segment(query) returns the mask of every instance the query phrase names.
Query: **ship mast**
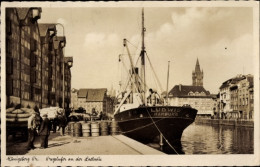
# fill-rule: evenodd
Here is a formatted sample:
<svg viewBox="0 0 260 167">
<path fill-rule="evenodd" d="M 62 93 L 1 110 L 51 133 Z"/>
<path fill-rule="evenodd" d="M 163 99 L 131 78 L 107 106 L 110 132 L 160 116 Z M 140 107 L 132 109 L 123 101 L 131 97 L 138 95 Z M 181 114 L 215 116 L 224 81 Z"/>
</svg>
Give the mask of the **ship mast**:
<svg viewBox="0 0 260 167">
<path fill-rule="evenodd" d="M 144 23 L 144 8 L 142 8 L 142 42 L 141 55 L 140 53 L 141 59 L 141 77 L 143 81 L 143 101 L 145 105 L 147 105 L 146 94 L 145 96 L 146 91 L 146 87 L 145 72 L 145 52 L 146 52 L 145 50 L 144 37 L 146 29 L 145 30 Z"/>
</svg>

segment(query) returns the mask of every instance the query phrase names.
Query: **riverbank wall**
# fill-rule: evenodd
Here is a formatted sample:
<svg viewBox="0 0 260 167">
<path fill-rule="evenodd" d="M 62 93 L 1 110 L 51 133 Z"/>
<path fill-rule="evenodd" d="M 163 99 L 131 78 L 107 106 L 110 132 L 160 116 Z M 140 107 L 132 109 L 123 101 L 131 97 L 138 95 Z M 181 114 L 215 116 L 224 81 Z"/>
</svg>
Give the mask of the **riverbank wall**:
<svg viewBox="0 0 260 167">
<path fill-rule="evenodd" d="M 197 117 L 195 120 L 196 125 L 197 124 L 201 124 L 216 125 L 232 126 L 239 127 L 248 127 L 253 128 L 254 126 L 254 121 L 252 120 L 248 120 L 232 119 L 213 119 L 201 118 Z"/>
</svg>

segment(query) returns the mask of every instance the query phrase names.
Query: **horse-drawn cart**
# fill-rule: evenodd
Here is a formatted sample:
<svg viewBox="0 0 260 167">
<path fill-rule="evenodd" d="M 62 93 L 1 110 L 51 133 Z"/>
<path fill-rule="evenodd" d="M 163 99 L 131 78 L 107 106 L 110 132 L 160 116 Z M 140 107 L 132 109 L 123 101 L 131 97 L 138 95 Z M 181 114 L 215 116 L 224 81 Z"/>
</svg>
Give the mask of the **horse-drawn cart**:
<svg viewBox="0 0 260 167">
<path fill-rule="evenodd" d="M 27 140 L 28 136 L 28 119 L 34 111 L 33 109 L 25 108 L 16 109 L 14 108 L 8 108 L 6 111 L 6 137 L 8 140 L 9 135 L 12 135 L 14 139 L 15 138 L 19 136 L 25 141 Z"/>
</svg>

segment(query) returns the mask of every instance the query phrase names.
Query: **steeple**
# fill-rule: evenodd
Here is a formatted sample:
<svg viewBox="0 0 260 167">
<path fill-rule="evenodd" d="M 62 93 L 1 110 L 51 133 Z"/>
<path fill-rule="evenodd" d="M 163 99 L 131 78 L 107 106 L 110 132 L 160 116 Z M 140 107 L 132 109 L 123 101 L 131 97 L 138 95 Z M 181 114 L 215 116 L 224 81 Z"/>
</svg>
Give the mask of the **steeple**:
<svg viewBox="0 0 260 167">
<path fill-rule="evenodd" d="M 197 57 L 197 59 L 195 69 L 195 71 L 196 73 L 201 72 L 200 69 L 199 61 Z"/>
<path fill-rule="evenodd" d="M 203 72 L 200 68 L 198 57 L 196 63 L 195 67 L 195 71 L 192 72 L 192 82 L 193 80 L 192 85 L 195 86 L 203 86 Z"/>
</svg>

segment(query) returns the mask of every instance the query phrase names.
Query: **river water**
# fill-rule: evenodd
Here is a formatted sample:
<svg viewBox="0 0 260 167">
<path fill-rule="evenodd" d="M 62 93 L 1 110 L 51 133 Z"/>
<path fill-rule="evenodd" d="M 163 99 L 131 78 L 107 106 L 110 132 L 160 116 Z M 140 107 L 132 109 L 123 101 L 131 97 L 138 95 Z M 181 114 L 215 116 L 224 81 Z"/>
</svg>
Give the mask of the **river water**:
<svg viewBox="0 0 260 167">
<path fill-rule="evenodd" d="M 189 154 L 187 155 L 196 154 L 254 154 L 254 129 L 252 128 L 239 127 L 227 126 L 217 126 L 219 125 L 214 126 L 202 124 L 193 123 L 188 127 L 184 130 L 181 141 L 181 146 L 177 147 L 174 152 L 170 148 L 162 150 L 162 151 L 168 154 L 175 154 L 175 151 L 181 154 Z M 149 146 L 159 149 L 159 145 L 156 143 L 152 143 L 154 144 L 149 144 Z"/>
</svg>

